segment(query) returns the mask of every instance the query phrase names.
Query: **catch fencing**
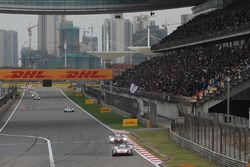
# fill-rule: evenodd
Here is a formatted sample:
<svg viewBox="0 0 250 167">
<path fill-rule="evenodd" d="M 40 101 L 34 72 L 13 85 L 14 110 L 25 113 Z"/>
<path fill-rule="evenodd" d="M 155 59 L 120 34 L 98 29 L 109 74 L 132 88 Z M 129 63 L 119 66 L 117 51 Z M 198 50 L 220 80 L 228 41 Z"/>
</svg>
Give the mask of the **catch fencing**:
<svg viewBox="0 0 250 167">
<path fill-rule="evenodd" d="M 206 117 L 204 113 L 202 116 L 183 114 L 183 119 L 180 121 L 176 121 L 172 123 L 171 128 L 173 133 L 172 135 L 172 139 L 179 144 L 185 147 L 192 149 L 208 159 L 216 161 L 224 166 L 233 166 L 238 167 L 245 166 L 250 152 L 250 130 L 247 126 L 247 121 L 242 118 L 236 117 L 231 117 L 231 123 L 227 124 L 223 119 L 227 115 L 213 114 L 208 117 Z M 198 150 L 197 146 L 201 147 Z M 210 151 L 210 154 L 207 152 Z"/>
</svg>

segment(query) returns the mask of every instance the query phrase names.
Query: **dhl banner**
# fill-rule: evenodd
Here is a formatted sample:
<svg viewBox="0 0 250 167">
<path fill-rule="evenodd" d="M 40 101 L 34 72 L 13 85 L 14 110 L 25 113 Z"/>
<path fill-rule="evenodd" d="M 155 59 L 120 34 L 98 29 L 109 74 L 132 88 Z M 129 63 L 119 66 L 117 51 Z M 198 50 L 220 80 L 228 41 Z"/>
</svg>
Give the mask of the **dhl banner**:
<svg viewBox="0 0 250 167">
<path fill-rule="evenodd" d="M 0 69 L 0 80 L 111 80 L 112 78 L 112 69 L 88 69 L 84 70 L 74 69 Z"/>
<path fill-rule="evenodd" d="M 101 107 L 100 109 L 101 113 L 107 113 L 111 112 L 111 108 L 107 107 Z"/>
<path fill-rule="evenodd" d="M 79 93 L 75 93 L 75 96 L 79 97 L 83 96 L 83 94 L 78 92 Z"/>
<path fill-rule="evenodd" d="M 195 167 L 195 165 L 193 164 L 184 164 L 180 165 L 180 167 Z"/>
<path fill-rule="evenodd" d="M 126 127 L 133 126 L 137 126 L 138 124 L 138 120 L 136 119 L 123 119 L 123 126 Z"/>
<path fill-rule="evenodd" d="M 93 100 L 91 99 L 86 99 L 85 102 L 85 104 L 93 104 Z"/>
</svg>

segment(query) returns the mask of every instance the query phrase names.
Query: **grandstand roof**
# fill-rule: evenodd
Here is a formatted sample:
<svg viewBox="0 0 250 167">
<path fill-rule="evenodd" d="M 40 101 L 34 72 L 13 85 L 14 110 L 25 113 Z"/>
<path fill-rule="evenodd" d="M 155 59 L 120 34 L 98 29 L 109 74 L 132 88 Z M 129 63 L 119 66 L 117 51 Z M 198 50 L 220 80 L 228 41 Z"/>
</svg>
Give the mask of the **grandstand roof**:
<svg viewBox="0 0 250 167">
<path fill-rule="evenodd" d="M 37 14 L 96 14 L 113 13 L 117 13 L 147 11 L 165 9 L 179 8 L 183 7 L 194 6 L 205 2 L 208 0 L 76 0 L 63 0 L 65 1 L 57 0 L 21 0 L 23 1 L 17 0 L 0 0 L 0 13 L 14 13 Z"/>
</svg>

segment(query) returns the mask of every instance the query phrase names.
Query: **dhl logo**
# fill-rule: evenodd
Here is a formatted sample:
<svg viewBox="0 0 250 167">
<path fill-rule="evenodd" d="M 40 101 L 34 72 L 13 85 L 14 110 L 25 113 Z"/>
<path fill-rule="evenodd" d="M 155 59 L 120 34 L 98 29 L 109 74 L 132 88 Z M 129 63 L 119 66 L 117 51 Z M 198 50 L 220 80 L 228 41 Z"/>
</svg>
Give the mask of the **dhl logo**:
<svg viewBox="0 0 250 167">
<path fill-rule="evenodd" d="M 111 112 L 111 108 L 105 107 L 103 107 L 99 110 L 103 113 L 106 113 Z"/>
<path fill-rule="evenodd" d="M 124 127 L 133 126 L 137 126 L 138 124 L 138 120 L 136 119 L 123 119 L 123 125 Z"/>
<path fill-rule="evenodd" d="M 98 72 L 100 71 L 96 70 L 94 71 L 67 71 L 67 75 L 66 78 L 102 78 L 106 76 L 100 75 L 98 75 Z"/>
<path fill-rule="evenodd" d="M 34 70 L 30 71 L 11 71 L 12 75 L 11 74 L 10 78 L 45 78 L 45 75 L 43 75 L 44 71 L 37 71 Z"/>
<path fill-rule="evenodd" d="M 84 79 L 88 80 L 92 79 L 95 80 L 99 80 L 112 79 L 112 70 L 106 70 L 108 69 L 102 70 L 98 69 L 94 70 L 70 70 L 60 69 L 40 70 L 16 70 L 18 69 L 12 70 L 7 69 L 4 69 L 0 70 L 0 79 L 18 79 L 16 80 L 22 79 L 20 80 L 29 79 L 42 79 L 40 80 L 47 79 L 56 79 L 54 80 L 60 79 L 58 80 L 64 79 L 62 80 L 69 79 L 77 79 L 75 80 L 81 79 L 85 80 Z"/>
</svg>

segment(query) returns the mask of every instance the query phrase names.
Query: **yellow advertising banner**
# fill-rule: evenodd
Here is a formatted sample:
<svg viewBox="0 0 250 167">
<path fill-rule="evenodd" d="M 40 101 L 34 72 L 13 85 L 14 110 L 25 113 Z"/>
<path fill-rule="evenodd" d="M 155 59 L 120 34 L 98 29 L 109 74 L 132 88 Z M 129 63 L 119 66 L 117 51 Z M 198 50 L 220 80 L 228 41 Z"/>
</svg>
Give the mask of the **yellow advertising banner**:
<svg viewBox="0 0 250 167">
<path fill-rule="evenodd" d="M 81 93 L 75 93 L 75 96 L 82 97 L 84 95 Z"/>
<path fill-rule="evenodd" d="M 100 111 L 103 113 L 107 113 L 111 112 L 111 108 L 107 107 L 101 107 Z"/>
<path fill-rule="evenodd" d="M 248 162 L 247 167 L 250 167 L 250 162 Z"/>
<path fill-rule="evenodd" d="M 123 126 L 126 127 L 133 126 L 137 126 L 138 124 L 138 120 L 136 119 L 123 119 Z"/>
<path fill-rule="evenodd" d="M 91 99 L 86 99 L 85 102 L 85 104 L 93 104 L 93 100 Z"/>
<path fill-rule="evenodd" d="M 112 69 L 88 69 L 84 70 L 74 69 L 0 69 L 0 80 L 111 80 L 112 78 Z"/>
<path fill-rule="evenodd" d="M 181 165 L 179 166 L 181 167 L 197 167 L 193 164 L 183 164 Z"/>
</svg>

